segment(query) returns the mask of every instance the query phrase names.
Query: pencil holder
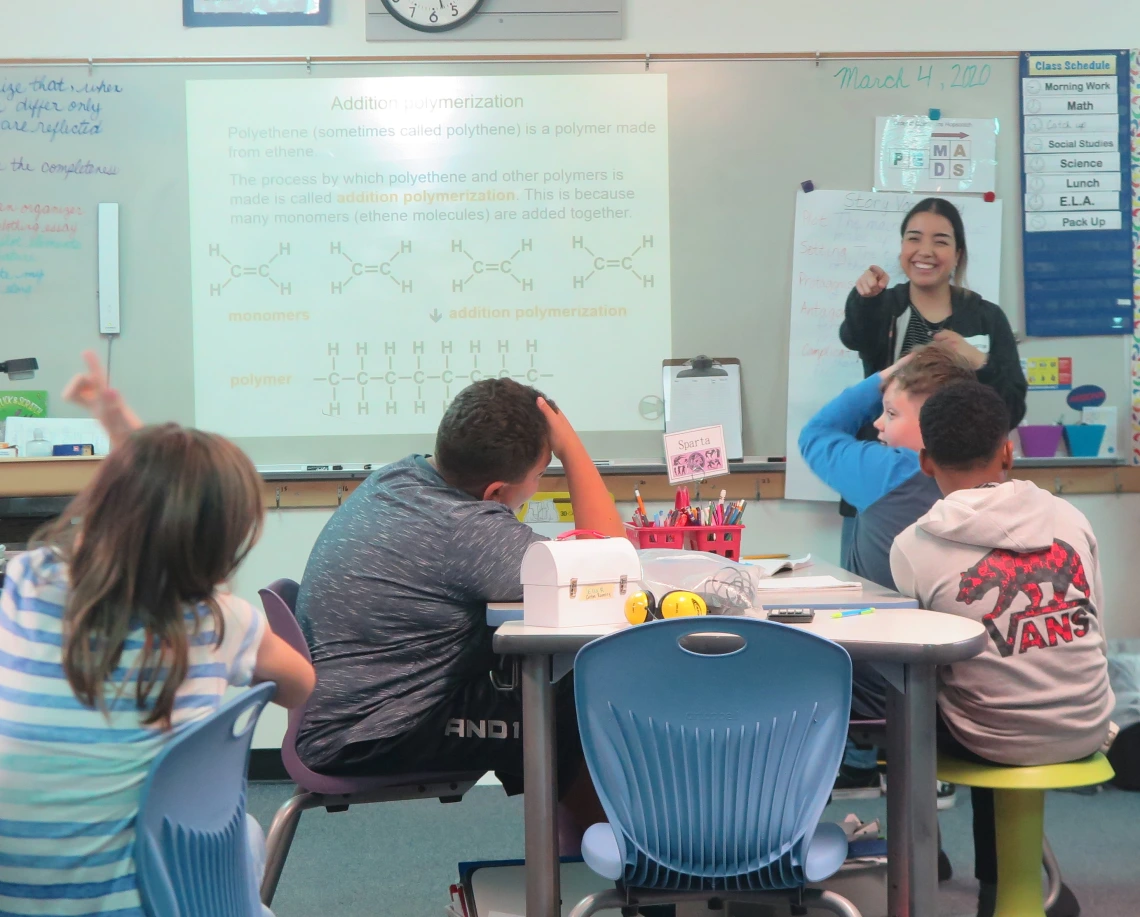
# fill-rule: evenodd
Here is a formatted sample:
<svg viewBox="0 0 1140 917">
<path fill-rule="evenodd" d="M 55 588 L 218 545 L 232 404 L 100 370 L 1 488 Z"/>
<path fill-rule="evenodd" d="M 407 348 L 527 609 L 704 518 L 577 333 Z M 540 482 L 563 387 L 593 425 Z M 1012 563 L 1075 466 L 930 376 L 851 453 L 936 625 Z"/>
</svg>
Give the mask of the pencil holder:
<svg viewBox="0 0 1140 917">
<path fill-rule="evenodd" d="M 636 526 L 625 522 L 625 530 L 628 539 L 639 549 L 685 549 L 687 545 L 687 533 L 691 532 L 694 527 L 688 526 Z"/>
<path fill-rule="evenodd" d="M 719 526 L 696 526 L 688 527 L 690 547 L 692 549 L 716 554 L 730 560 L 740 561 L 740 549 L 744 525 L 721 525 Z"/>
</svg>

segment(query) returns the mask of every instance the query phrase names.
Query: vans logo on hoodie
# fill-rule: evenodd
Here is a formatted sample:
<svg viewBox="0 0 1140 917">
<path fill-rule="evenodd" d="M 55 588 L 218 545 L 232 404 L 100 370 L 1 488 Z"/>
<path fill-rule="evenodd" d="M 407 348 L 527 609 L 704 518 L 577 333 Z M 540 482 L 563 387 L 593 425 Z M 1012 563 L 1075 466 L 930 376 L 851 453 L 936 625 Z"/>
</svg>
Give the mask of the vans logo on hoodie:
<svg viewBox="0 0 1140 917">
<path fill-rule="evenodd" d="M 1015 650 L 1022 654 L 1034 647 L 1043 648 L 1056 646 L 1059 640 L 1067 643 L 1088 633 L 1090 586 L 1078 553 L 1065 542 L 1055 539 L 1050 548 L 1038 552 L 1019 553 L 1004 549 L 994 549 L 961 576 L 957 601 L 968 604 L 980 601 L 994 588 L 998 591 L 994 609 L 983 617 L 983 623 L 1003 658 L 1011 656 Z M 997 622 L 1011 607 L 1020 592 L 1030 601 L 1028 606 L 1010 615 L 1005 636 L 999 629 Z M 1042 584 L 1052 586 L 1052 599 L 1045 603 Z M 1075 588 L 1084 598 L 1074 600 L 1066 600 L 1070 588 Z M 1033 619 L 1048 614 L 1044 621 L 1045 635 Z M 1021 632 L 1018 645 L 1019 625 Z"/>
</svg>

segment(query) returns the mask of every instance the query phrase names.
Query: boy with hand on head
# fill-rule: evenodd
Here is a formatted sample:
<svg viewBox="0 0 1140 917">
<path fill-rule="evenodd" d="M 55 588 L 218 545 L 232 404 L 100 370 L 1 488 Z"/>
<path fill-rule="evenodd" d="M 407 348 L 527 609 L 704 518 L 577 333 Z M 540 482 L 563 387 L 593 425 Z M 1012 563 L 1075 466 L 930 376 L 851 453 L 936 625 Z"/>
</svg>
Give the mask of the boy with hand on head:
<svg viewBox="0 0 1140 917">
<path fill-rule="evenodd" d="M 932 395 L 921 408 L 921 466 L 946 496 L 896 538 L 890 558 L 897 589 L 918 599 L 922 607 L 971 618 L 984 624 L 989 640 L 980 656 L 939 669 L 939 747 L 956 758 L 1009 765 L 1045 765 L 1081 759 L 1102 748 L 1108 737 L 1114 700 L 1108 677 L 1105 639 L 1100 617 L 1103 597 L 1096 539 L 1085 516 L 1072 505 L 1026 481 L 1005 479 L 1012 465 L 1009 411 L 1000 396 L 984 385 L 964 381 Z M 980 917 L 992 914 L 997 877 L 992 791 L 972 790 Z M 1050 917 L 1078 912 L 1070 892 L 1049 911 Z"/>
<path fill-rule="evenodd" d="M 331 517 L 312 550 L 299 591 L 297 614 L 307 635 L 319 681 L 299 732 L 298 751 L 308 766 L 319 772 L 344 775 L 384 775 L 426 771 L 494 770 L 509 794 L 522 791 L 521 697 L 518 688 L 500 690 L 492 680 L 500 663 L 485 619 L 488 601 L 522 601 L 521 560 L 529 545 L 542 539 L 514 515 L 535 492 L 553 453 L 563 465 L 577 527 L 624 538 L 622 521 L 602 479 L 569 421 L 540 392 L 508 379 L 487 379 L 470 385 L 456 396 L 440 422 L 434 456 L 414 455 L 374 472 Z M 560 684 L 559 748 L 562 797 L 583 828 L 601 815 L 589 778 L 581 758 L 570 678 Z"/>
</svg>

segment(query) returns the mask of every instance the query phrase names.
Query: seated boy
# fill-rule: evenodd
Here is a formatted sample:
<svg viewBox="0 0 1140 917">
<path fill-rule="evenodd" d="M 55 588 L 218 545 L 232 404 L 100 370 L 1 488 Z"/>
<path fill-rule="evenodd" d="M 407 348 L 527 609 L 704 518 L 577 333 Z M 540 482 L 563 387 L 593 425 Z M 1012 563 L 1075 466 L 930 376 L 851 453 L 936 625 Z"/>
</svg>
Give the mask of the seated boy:
<svg viewBox="0 0 1140 917">
<path fill-rule="evenodd" d="M 844 565 L 853 573 L 892 589 L 894 584 L 890 571 L 890 549 L 896 535 L 926 512 L 940 496 L 937 485 L 922 473 L 917 456 L 922 443 L 918 420 L 919 411 L 930 394 L 951 383 L 977 378 L 969 362 L 946 345 L 933 344 L 917 349 L 892 366 L 845 390 L 805 425 L 798 440 L 802 456 L 814 473 L 857 510 L 850 550 Z M 854 797 L 879 794 L 880 784 L 876 750 L 849 743 L 836 786 L 836 796 Z M 886 682 L 872 666 L 857 661 L 854 666 L 852 712 L 859 719 L 883 719 L 886 705 Z M 953 805 L 953 787 L 941 783 L 938 788 L 940 808 Z M 873 420 L 881 442 L 857 439 L 859 431 Z M 949 863 L 943 856 L 940 871 L 942 878 L 950 877 Z"/>
<path fill-rule="evenodd" d="M 849 559 L 851 572 L 892 589 L 889 555 L 895 536 L 929 509 L 940 496 L 936 484 L 924 475 L 919 466 L 918 451 L 923 445 L 917 416 L 928 396 L 952 382 L 976 379 L 969 362 L 945 345 L 933 344 L 916 350 L 890 367 L 845 390 L 822 409 L 802 429 L 799 440 L 800 453 L 813 472 L 858 511 Z M 857 440 L 858 431 L 873 420 L 881 442 Z"/>
<path fill-rule="evenodd" d="M 624 538 L 622 522 L 602 480 L 570 422 L 540 392 L 505 378 L 474 383 L 458 394 L 439 423 L 434 456 L 413 455 L 374 472 L 332 516 L 312 549 L 300 588 L 297 612 L 307 633 L 318 678 L 298 739 L 298 751 L 307 765 L 320 772 L 343 775 L 383 775 L 421 771 L 494 770 L 510 794 L 522 791 L 521 692 L 498 690 L 492 680 L 499 665 L 485 617 L 488 601 L 522 601 L 521 558 L 531 543 L 543 539 L 514 516 L 535 491 L 553 453 L 564 467 L 577 527 Z M 579 778 L 591 786 L 580 758 L 570 679 L 564 680 L 559 720 L 560 780 L 567 789 Z"/>
<path fill-rule="evenodd" d="M 984 651 L 973 659 L 941 668 L 939 689 L 940 747 L 954 757 L 1013 765 L 1053 764 L 1082 758 L 1100 749 L 1107 738 L 1114 701 L 1108 678 L 1097 542 L 1087 519 L 1074 506 L 1026 481 L 1005 479 L 1012 464 L 1008 407 L 993 390 L 976 382 L 952 385 L 932 395 L 920 410 L 922 470 L 936 481 L 945 498 L 896 538 L 890 563 L 898 590 L 919 600 L 922 607 L 971 618 L 983 623 L 989 637 Z M 976 873 L 981 884 L 979 914 L 992 913 L 996 873 L 992 792 L 974 789 L 973 796 Z"/>
</svg>

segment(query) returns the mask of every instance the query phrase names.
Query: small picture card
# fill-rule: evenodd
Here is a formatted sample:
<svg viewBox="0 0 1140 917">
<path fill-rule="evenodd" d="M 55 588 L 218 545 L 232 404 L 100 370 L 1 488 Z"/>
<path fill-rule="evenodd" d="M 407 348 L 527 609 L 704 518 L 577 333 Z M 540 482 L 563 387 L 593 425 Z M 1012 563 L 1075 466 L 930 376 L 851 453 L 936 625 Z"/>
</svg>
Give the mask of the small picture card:
<svg viewBox="0 0 1140 917">
<path fill-rule="evenodd" d="M 664 438 L 668 477 L 671 484 L 688 482 L 730 473 L 722 426 L 716 425 L 666 434 Z"/>
</svg>

